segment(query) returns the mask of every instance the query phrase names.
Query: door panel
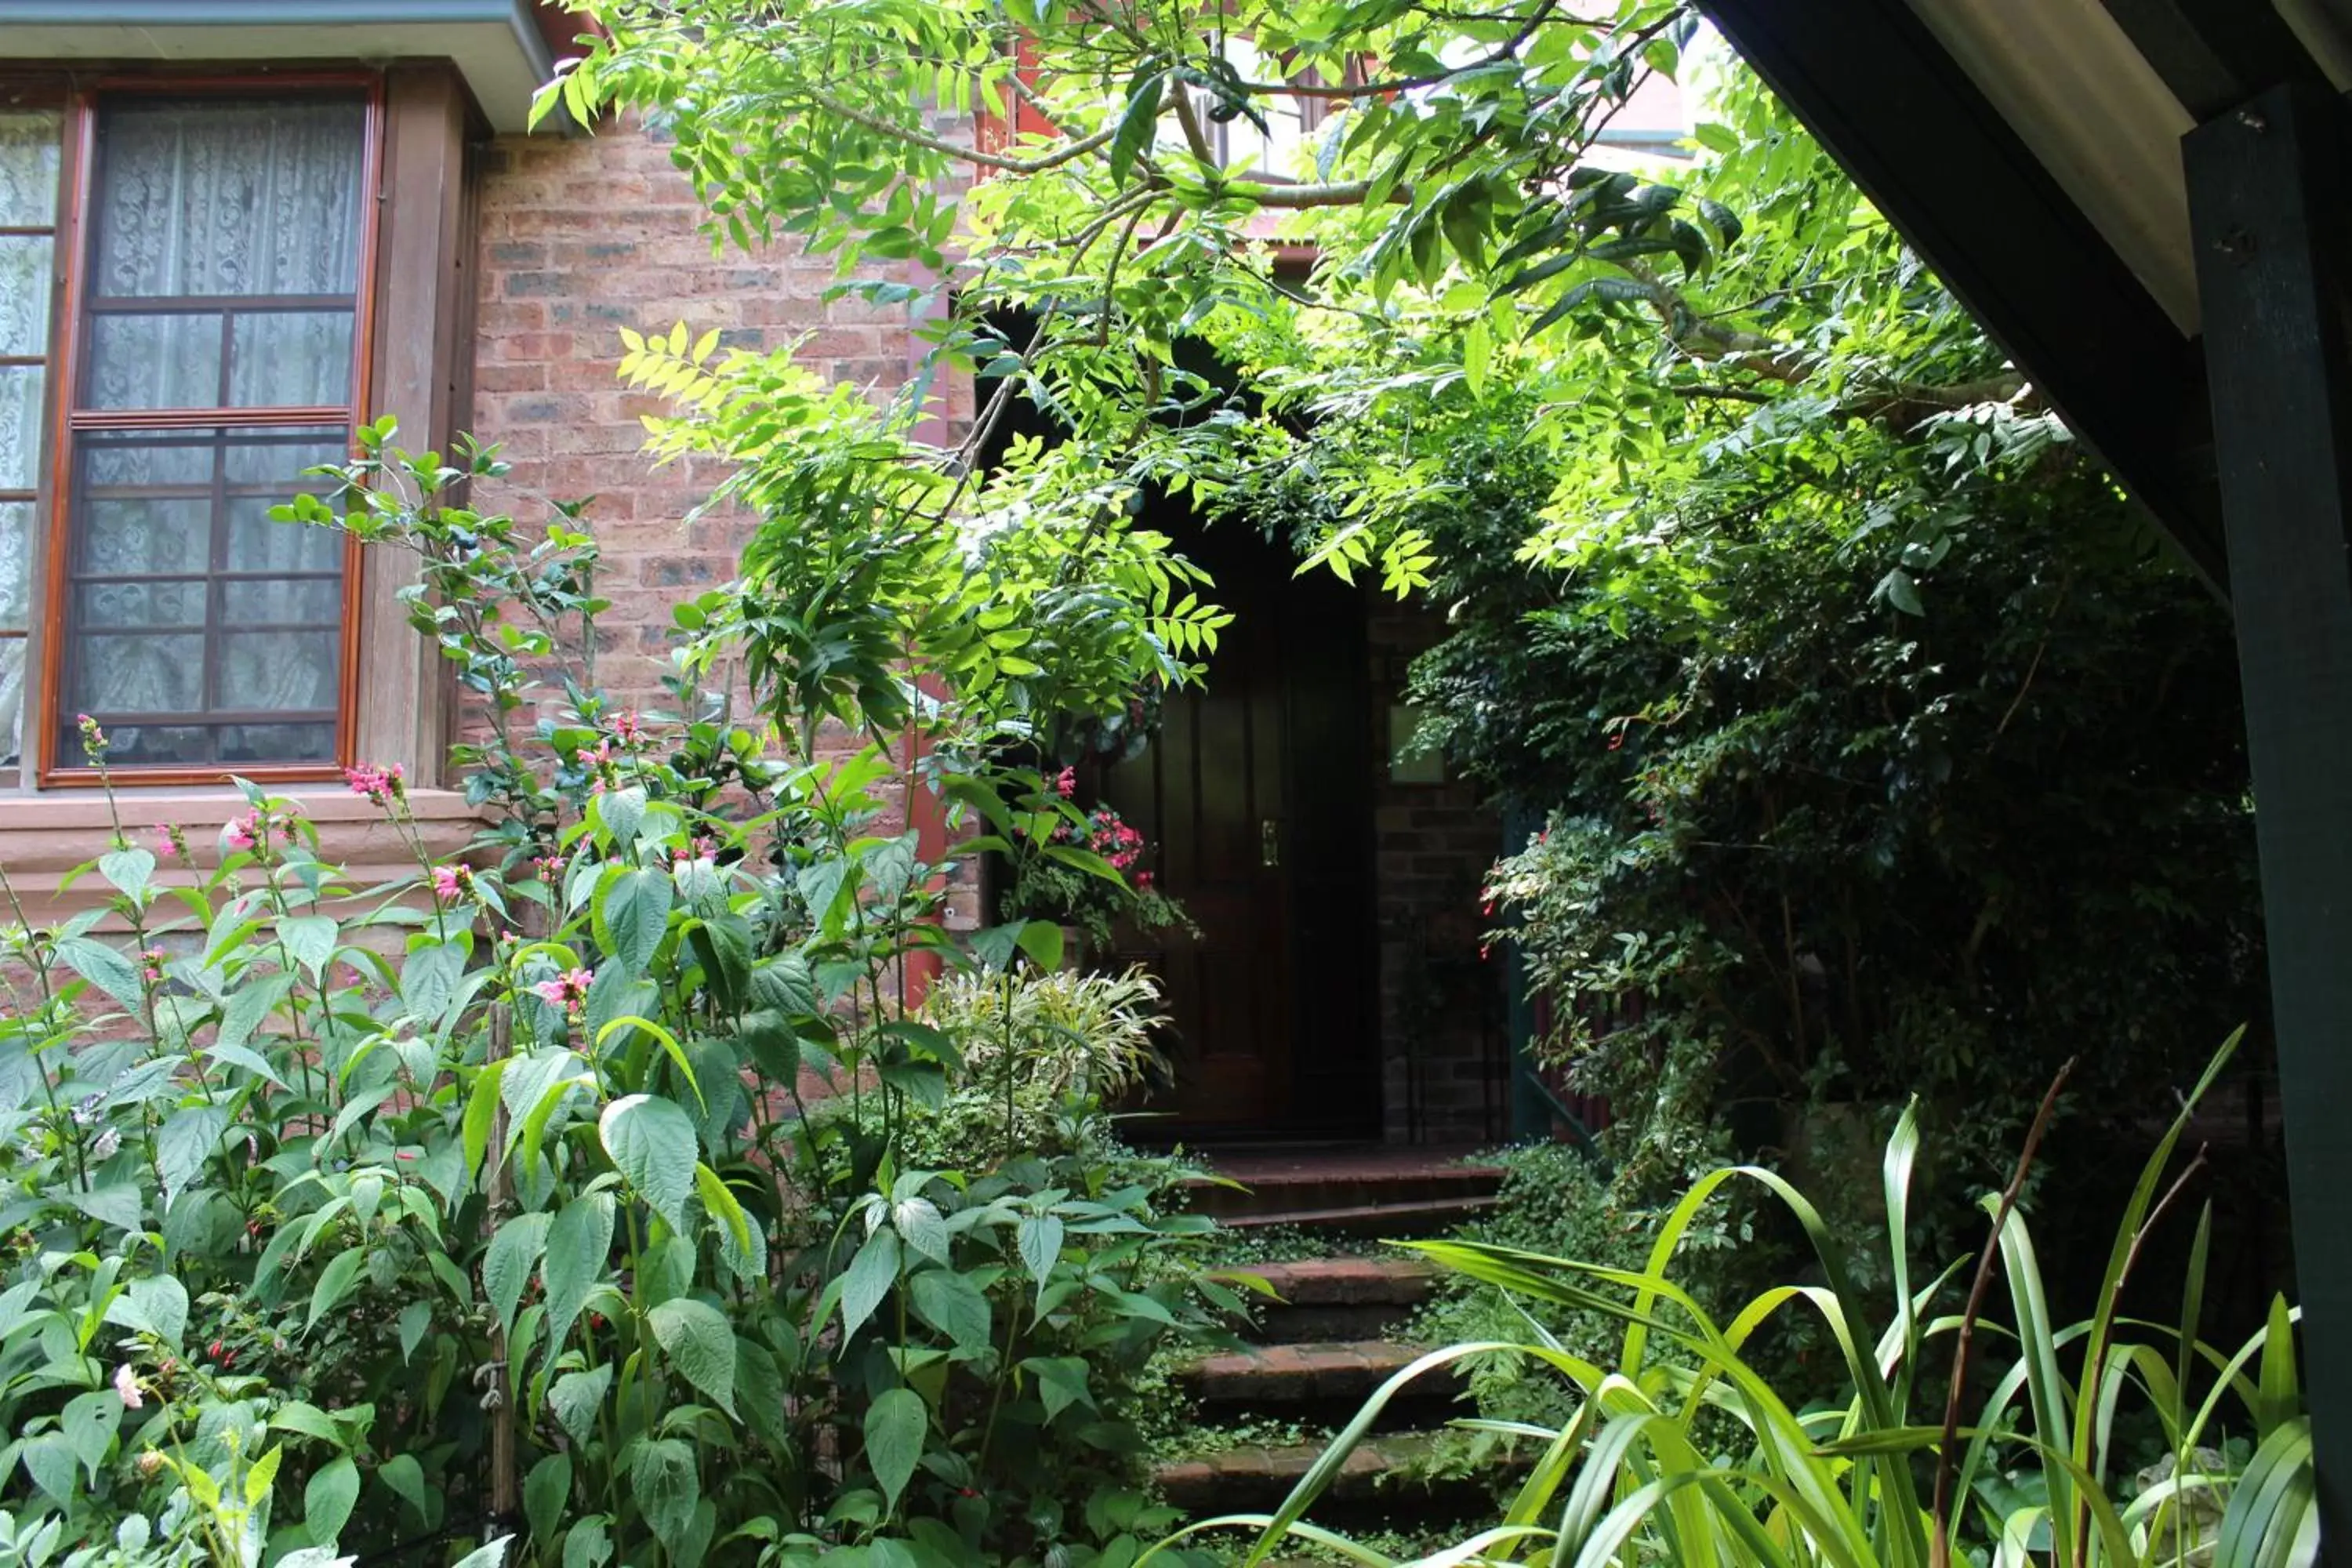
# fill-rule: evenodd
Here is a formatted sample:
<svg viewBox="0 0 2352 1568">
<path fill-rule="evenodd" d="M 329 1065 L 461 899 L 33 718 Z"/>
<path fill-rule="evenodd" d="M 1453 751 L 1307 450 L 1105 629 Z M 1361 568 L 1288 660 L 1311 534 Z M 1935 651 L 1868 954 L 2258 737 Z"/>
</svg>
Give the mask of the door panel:
<svg viewBox="0 0 2352 1568">
<path fill-rule="evenodd" d="M 1144 1131 L 1242 1134 L 1328 1127 L 1362 1132 L 1378 1121 L 1377 1051 L 1368 1026 L 1373 993 L 1366 675 L 1360 602 L 1335 581 L 1294 581 L 1288 552 L 1235 524 L 1201 531 L 1181 516 L 1152 519 L 1215 577 L 1215 599 L 1234 613 L 1200 688 L 1167 699 L 1160 732 L 1140 756 L 1105 771 L 1102 795 L 1156 845 L 1156 875 L 1202 930 L 1197 941 L 1177 934 L 1122 944 L 1121 956 L 1145 962 L 1164 978 L 1171 1026 L 1164 1040 L 1177 1079 L 1142 1108 L 1168 1120 Z"/>
</svg>

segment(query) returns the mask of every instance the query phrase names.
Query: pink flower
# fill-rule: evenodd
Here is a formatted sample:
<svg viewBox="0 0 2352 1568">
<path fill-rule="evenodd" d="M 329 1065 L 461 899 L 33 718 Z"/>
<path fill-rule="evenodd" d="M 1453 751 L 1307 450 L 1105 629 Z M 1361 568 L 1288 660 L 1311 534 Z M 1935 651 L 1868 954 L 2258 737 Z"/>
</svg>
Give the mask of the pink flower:
<svg viewBox="0 0 2352 1568">
<path fill-rule="evenodd" d="M 593 979 L 593 972 L 582 967 L 576 967 L 571 971 L 534 984 L 531 990 L 551 1005 L 563 1008 L 576 1017 L 582 1009 Z"/>
<path fill-rule="evenodd" d="M 1135 881 L 1135 885 L 1139 890 L 1149 891 L 1153 886 L 1153 873 L 1147 870 L 1138 873 Z"/>
<path fill-rule="evenodd" d="M 398 763 L 386 767 L 367 763 L 362 763 L 345 770 L 345 777 L 351 791 L 379 805 L 404 795 L 404 769 Z"/>
<path fill-rule="evenodd" d="M 1075 794 L 1076 783 L 1074 766 L 1066 766 L 1055 779 L 1055 787 L 1058 795 L 1065 799 L 1071 798 Z"/>
<path fill-rule="evenodd" d="M 129 1363 L 119 1365 L 112 1380 L 112 1384 L 126 1409 L 136 1410 L 143 1406 L 143 1399 L 133 1369 Z"/>
<path fill-rule="evenodd" d="M 642 717 L 634 710 L 617 716 L 613 722 L 614 732 L 625 747 L 635 749 L 644 744 L 647 739 Z"/>
<path fill-rule="evenodd" d="M 551 884 L 559 879 L 564 865 L 562 858 L 554 854 L 535 858 L 532 864 L 542 881 Z"/>
<path fill-rule="evenodd" d="M 153 830 L 156 842 L 156 853 L 160 858 L 170 858 L 180 853 L 182 847 L 179 832 L 176 828 L 167 825 L 158 824 Z"/>
<path fill-rule="evenodd" d="M 443 866 L 435 868 L 432 874 L 434 889 L 437 898 L 446 900 L 455 900 L 464 896 L 472 879 L 470 868 L 461 866 Z"/>
<path fill-rule="evenodd" d="M 257 821 L 252 814 L 246 818 L 237 820 L 228 825 L 225 831 L 225 840 L 231 849 L 236 851 L 251 850 L 257 845 L 254 828 Z"/>
</svg>

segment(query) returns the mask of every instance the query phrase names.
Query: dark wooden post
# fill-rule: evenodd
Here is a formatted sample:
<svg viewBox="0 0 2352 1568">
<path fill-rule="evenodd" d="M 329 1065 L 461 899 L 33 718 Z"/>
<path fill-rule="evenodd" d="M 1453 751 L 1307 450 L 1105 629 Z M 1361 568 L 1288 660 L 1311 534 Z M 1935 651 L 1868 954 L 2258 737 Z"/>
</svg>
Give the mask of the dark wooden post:
<svg viewBox="0 0 2352 1568">
<path fill-rule="evenodd" d="M 2296 1258 L 2323 1536 L 2340 1560 L 2352 1541 L 2352 358 L 2347 358 L 2347 289 L 2352 289 L 2352 177 L 2347 177 L 2347 110 L 2331 93 L 2288 84 L 2191 131 L 2183 142 L 2254 788 Z"/>
</svg>

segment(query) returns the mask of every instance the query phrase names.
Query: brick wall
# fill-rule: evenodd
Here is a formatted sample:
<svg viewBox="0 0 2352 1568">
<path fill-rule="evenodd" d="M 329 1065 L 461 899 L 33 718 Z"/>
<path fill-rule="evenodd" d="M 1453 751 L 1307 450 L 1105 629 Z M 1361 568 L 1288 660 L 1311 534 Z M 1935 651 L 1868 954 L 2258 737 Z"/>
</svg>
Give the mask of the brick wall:
<svg viewBox="0 0 2352 1568">
<path fill-rule="evenodd" d="M 750 521 L 740 515 L 682 521 L 722 475 L 690 460 L 655 469 L 643 454 L 642 415 L 669 412 L 660 398 L 627 391 L 617 379 L 621 328 L 664 329 L 682 319 L 694 335 L 717 327 L 725 345 L 771 349 L 802 339 L 799 361 L 886 395 L 908 379 L 912 335 L 905 310 L 822 299 L 835 267 L 784 243 L 753 258 L 731 247 L 716 254 L 697 225 L 701 211 L 658 138 L 625 124 L 587 138 L 500 138 L 487 153 L 479 187 L 478 318 L 472 429 L 499 443 L 513 469 L 502 484 L 478 490 L 476 503 L 530 520 L 543 514 L 533 496 L 598 497 L 587 518 L 605 553 L 614 639 L 607 685 L 630 700 L 656 700 L 672 602 L 733 576 Z"/>
<path fill-rule="evenodd" d="M 1383 759 L 1374 801 L 1385 1138 L 1390 1142 L 1473 1142 L 1500 1138 L 1507 1126 L 1507 1043 L 1502 959 L 1482 957 L 1480 888 L 1502 845 L 1500 819 L 1479 805 L 1477 790 L 1465 783 L 1409 784 L 1391 781 L 1386 761 L 1393 752 L 1391 717 L 1412 658 L 1444 635 L 1443 622 L 1433 610 L 1374 595 L 1368 626 L 1378 758 Z"/>
</svg>

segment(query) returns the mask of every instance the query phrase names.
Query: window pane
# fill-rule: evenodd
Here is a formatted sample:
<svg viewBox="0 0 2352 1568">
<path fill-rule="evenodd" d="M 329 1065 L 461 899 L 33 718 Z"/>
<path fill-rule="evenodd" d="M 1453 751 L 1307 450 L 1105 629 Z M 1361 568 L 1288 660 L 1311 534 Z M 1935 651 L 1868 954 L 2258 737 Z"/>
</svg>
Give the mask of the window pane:
<svg viewBox="0 0 2352 1568">
<path fill-rule="evenodd" d="M 27 643 L 22 637 L 0 638 L 0 766 L 11 766 L 20 760 L 25 685 L 25 663 Z"/>
<path fill-rule="evenodd" d="M 342 405 L 351 400 L 359 264 L 364 107 L 357 101 L 308 100 L 275 102 L 139 99 L 109 101 L 100 108 L 89 303 L 90 363 L 80 405 L 103 409 Z"/>
<path fill-rule="evenodd" d="M 355 100 L 263 102 L 140 98 L 108 101 L 100 114 L 99 239 L 91 282 L 100 297 L 348 295 L 357 288 L 364 106 Z"/>
<path fill-rule="evenodd" d="M 29 490 L 36 487 L 40 465 L 43 367 L 37 365 L 0 366 L 0 490 Z"/>
<path fill-rule="evenodd" d="M 82 406 L 102 409 L 142 408 L 210 408 L 222 405 L 221 363 L 223 317 L 211 313 L 105 313 L 89 318 L 90 349 Z"/>
<path fill-rule="evenodd" d="M 71 586 L 64 634 L 68 676 L 58 720 L 62 754 L 69 755 L 73 714 L 88 710 L 107 727 L 113 742 L 109 760 L 121 766 L 329 762 L 334 754 L 344 610 L 341 536 L 329 530 L 268 521 L 268 509 L 299 489 L 318 487 L 301 470 L 343 455 L 345 430 L 314 428 L 84 433 L 78 437 Z"/>
<path fill-rule="evenodd" d="M 55 243 L 53 237 L 43 235 L 0 236 L 0 355 L 39 355 L 46 353 L 51 299 L 51 258 Z"/>
<path fill-rule="evenodd" d="M 329 406 L 347 405 L 352 398 L 353 314 L 347 311 L 245 313 L 234 318 L 227 407 Z"/>
<path fill-rule="evenodd" d="M 59 176 L 60 117 L 55 110 L 0 110 L 0 226 L 45 226 L 54 224 Z"/>
<path fill-rule="evenodd" d="M 0 633 L 25 631 L 29 596 L 29 568 L 35 514 L 34 504 L 25 501 L 0 501 Z"/>
</svg>

